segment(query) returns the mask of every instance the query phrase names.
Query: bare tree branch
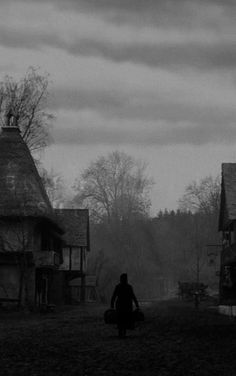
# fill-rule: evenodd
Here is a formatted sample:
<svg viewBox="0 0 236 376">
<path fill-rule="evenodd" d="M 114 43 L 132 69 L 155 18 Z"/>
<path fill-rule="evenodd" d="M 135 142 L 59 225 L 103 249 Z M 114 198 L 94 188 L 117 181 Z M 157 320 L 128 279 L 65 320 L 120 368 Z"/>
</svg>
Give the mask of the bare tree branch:
<svg viewBox="0 0 236 376">
<path fill-rule="evenodd" d="M 90 211 L 96 212 L 96 216 L 110 219 L 127 220 L 135 215 L 143 215 L 147 214 L 150 207 L 149 193 L 153 183 L 152 179 L 145 176 L 145 165 L 122 152 L 115 151 L 109 154 L 105 157 L 101 156 L 86 169 L 85 169 L 80 178 L 77 179 L 74 187 L 77 193 L 74 199 L 75 204 L 84 205 L 90 209 Z"/>
<path fill-rule="evenodd" d="M 11 77 L 7 76 L 4 79 L 0 84 L 0 121 L 1 125 L 5 125 L 6 119 L 6 115 L 11 111 L 14 116 L 21 131 L 22 136 L 31 151 L 39 150 L 47 146 L 50 141 L 50 130 L 53 118 L 52 114 L 45 112 L 49 93 L 48 92 L 49 78 L 48 74 L 41 75 L 36 68 L 30 67 L 27 71 L 25 77 L 17 82 Z"/>
</svg>

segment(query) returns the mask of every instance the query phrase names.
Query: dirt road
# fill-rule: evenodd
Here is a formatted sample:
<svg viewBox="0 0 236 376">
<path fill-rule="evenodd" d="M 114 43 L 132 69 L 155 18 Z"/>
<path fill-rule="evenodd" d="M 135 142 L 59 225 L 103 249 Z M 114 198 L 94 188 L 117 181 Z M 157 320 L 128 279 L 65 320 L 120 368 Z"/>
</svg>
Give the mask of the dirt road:
<svg viewBox="0 0 236 376">
<path fill-rule="evenodd" d="M 191 305 L 184 305 L 178 302 L 163 302 L 150 307 L 143 308 L 147 319 L 134 331 L 129 331 L 126 339 L 119 339 L 115 328 L 104 324 L 103 319 L 104 307 L 91 306 L 79 307 L 70 310 L 44 315 L 29 315 L 23 316 L 0 314 L 0 350 L 1 356 L 0 375 L 31 376 L 58 376 L 62 375 L 79 376 L 110 376 L 114 375 L 137 376 L 143 375 L 148 376 L 186 376 L 190 375 L 203 376 L 207 375 L 216 376 L 236 376 L 236 322 L 217 314 L 213 311 L 202 309 L 195 311 Z"/>
</svg>

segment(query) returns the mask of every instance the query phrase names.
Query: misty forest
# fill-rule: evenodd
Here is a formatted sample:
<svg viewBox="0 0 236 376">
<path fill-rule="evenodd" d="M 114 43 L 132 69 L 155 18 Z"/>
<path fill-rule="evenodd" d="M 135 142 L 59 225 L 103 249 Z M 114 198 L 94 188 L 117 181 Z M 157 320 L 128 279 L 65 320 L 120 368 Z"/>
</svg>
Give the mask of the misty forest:
<svg viewBox="0 0 236 376">
<path fill-rule="evenodd" d="M 218 246 L 220 242 L 217 230 L 218 214 L 217 206 L 219 201 L 219 188 L 218 179 L 215 180 L 211 177 L 207 177 L 200 182 L 191 184 L 186 188 L 186 192 L 180 202 L 180 210 L 161 211 L 154 217 L 149 216 L 146 211 L 135 212 L 131 215 L 117 216 L 114 211 L 110 217 L 106 215 L 98 221 L 91 219 L 91 254 L 89 258 L 89 272 L 97 275 L 100 298 L 105 301 L 109 300 L 112 289 L 122 271 L 126 271 L 136 288 L 137 294 L 142 300 L 154 300 L 173 297 L 177 297 L 178 287 L 178 282 L 194 282 L 206 284 L 208 288 L 208 292 L 214 295 L 218 289 L 218 282 L 217 271 L 219 267 Z M 193 211 L 192 205 L 193 201 L 196 206 Z M 124 197 L 119 197 L 121 202 Z M 129 206 L 127 202 L 125 209 Z M 76 203 L 77 195 L 74 200 Z"/>
<path fill-rule="evenodd" d="M 112 291 L 122 272 L 127 272 L 130 280 L 135 287 L 140 300 L 155 300 L 176 297 L 178 293 L 178 282 L 202 283 L 208 287 L 208 293 L 212 295 L 217 294 L 219 281 L 217 274 L 219 267 L 219 251 L 220 239 L 218 231 L 218 219 L 220 196 L 220 181 L 218 177 L 207 176 L 198 182 L 194 181 L 188 185 L 179 200 L 179 209 L 159 211 L 154 217 L 150 215 L 151 202 L 149 194 L 156 178 L 146 176 L 146 164 L 122 152 L 115 151 L 105 156 L 101 156 L 91 163 L 76 180 L 73 186 L 74 196 L 69 198 L 62 178 L 51 171 L 44 180 L 49 195 L 56 206 L 60 205 L 64 202 L 66 207 L 79 208 L 89 208 L 90 216 L 90 227 L 91 251 L 88 257 L 88 274 L 96 275 L 99 298 L 104 304 L 109 301 Z"/>
</svg>

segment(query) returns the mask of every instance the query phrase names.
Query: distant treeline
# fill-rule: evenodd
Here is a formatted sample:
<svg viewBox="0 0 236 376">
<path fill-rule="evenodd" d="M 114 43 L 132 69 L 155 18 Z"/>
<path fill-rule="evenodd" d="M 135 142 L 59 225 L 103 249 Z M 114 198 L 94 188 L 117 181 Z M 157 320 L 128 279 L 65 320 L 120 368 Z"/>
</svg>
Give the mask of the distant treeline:
<svg viewBox="0 0 236 376">
<path fill-rule="evenodd" d="M 127 272 L 131 283 L 133 284 L 140 299 L 146 300 L 159 299 L 173 296 L 177 293 L 178 281 L 199 281 L 208 285 L 211 290 L 217 291 L 218 283 L 216 272 L 218 268 L 219 252 L 219 235 L 217 229 L 217 214 L 198 212 L 194 214 L 189 211 L 167 211 L 161 212 L 154 218 L 145 217 L 128 221 L 115 221 L 110 223 L 104 222 L 91 224 L 91 240 L 92 250 L 89 260 L 89 272 L 97 275 L 100 298 L 105 301 L 109 300 L 114 285 L 118 283 L 119 275 L 123 272 Z"/>
</svg>

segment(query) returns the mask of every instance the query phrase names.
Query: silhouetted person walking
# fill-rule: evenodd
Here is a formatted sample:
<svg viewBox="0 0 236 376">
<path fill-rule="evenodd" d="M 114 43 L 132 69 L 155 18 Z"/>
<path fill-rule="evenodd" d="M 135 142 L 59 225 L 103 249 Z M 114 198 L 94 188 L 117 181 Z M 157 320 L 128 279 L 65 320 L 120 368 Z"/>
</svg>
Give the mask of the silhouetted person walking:
<svg viewBox="0 0 236 376">
<path fill-rule="evenodd" d="M 133 290 L 132 286 L 128 283 L 128 278 L 126 273 L 120 275 L 120 283 L 116 286 L 111 299 L 111 308 L 115 307 L 117 314 L 117 321 L 119 337 L 125 337 L 126 333 L 126 329 L 134 329 L 133 310 L 133 301 L 137 309 L 139 309 L 139 304 Z"/>
</svg>

